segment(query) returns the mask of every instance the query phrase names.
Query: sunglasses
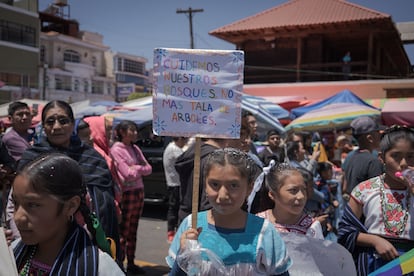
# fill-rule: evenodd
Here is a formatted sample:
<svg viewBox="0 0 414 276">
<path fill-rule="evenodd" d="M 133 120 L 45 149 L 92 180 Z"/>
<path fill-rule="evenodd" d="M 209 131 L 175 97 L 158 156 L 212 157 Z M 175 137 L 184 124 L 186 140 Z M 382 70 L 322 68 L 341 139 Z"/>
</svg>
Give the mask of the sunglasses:
<svg viewBox="0 0 414 276">
<path fill-rule="evenodd" d="M 72 122 L 72 120 L 70 118 L 66 117 L 50 117 L 45 120 L 45 125 L 50 126 L 54 126 L 54 125 L 56 121 L 61 125 L 63 126 L 68 124 Z"/>
</svg>

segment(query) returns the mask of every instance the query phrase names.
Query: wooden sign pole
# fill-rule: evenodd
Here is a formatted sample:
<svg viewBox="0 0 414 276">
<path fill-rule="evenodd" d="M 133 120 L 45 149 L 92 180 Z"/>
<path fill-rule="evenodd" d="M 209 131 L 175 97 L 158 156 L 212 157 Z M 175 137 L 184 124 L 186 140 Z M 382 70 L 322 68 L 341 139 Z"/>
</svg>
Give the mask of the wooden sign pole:
<svg viewBox="0 0 414 276">
<path fill-rule="evenodd" d="M 192 220 L 191 222 L 192 228 L 197 229 L 197 218 L 199 202 L 200 173 L 200 169 L 201 163 L 200 165 L 201 145 L 201 137 L 196 136 L 195 145 L 194 167 L 193 176 L 193 184 L 192 205 Z"/>
</svg>

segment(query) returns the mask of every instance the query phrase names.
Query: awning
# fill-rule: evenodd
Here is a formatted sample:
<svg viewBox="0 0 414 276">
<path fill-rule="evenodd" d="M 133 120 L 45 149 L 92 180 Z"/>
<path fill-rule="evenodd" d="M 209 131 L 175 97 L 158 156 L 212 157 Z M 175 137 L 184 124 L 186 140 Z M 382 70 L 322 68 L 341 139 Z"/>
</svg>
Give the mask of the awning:
<svg viewBox="0 0 414 276">
<path fill-rule="evenodd" d="M 394 124 L 403 125 L 414 127 L 414 101 L 387 101 L 384 105 L 381 112 L 381 118 L 384 124 L 389 126 Z"/>
<path fill-rule="evenodd" d="M 396 103 L 403 102 L 413 102 L 414 100 L 414 98 L 376 98 L 374 99 L 365 99 L 365 102 L 377 108 L 382 109 L 384 106 L 386 102 L 398 102 Z"/>
</svg>

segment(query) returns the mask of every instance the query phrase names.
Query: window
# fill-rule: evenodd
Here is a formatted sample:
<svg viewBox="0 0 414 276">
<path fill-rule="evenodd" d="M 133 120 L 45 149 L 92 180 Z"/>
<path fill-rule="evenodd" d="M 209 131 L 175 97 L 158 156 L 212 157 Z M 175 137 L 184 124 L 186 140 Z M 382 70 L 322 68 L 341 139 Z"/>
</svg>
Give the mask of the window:
<svg viewBox="0 0 414 276">
<path fill-rule="evenodd" d="M 0 20 L 0 40 L 11 42 L 28 46 L 36 47 L 36 28 L 28 26 L 18 23 L 8 21 L 4 20 Z"/>
<path fill-rule="evenodd" d="M 46 49 L 44 45 L 41 45 L 40 50 L 40 61 L 43 65 L 45 63 L 45 59 Z"/>
<path fill-rule="evenodd" d="M 122 71 L 127 72 L 139 74 L 143 74 L 144 70 L 144 64 L 141 62 L 139 62 L 131 60 L 125 59 L 124 62 L 124 70 Z"/>
<path fill-rule="evenodd" d="M 97 63 L 97 61 L 96 57 L 93 56 L 92 59 L 92 66 L 95 67 L 96 67 Z"/>
<path fill-rule="evenodd" d="M 76 79 L 74 82 L 74 91 L 79 91 L 80 84 L 79 80 Z"/>
<path fill-rule="evenodd" d="M 93 81 L 92 86 L 92 93 L 95 94 L 103 94 L 104 89 L 103 88 L 103 82 L 97 81 Z"/>
<path fill-rule="evenodd" d="M 80 54 L 78 52 L 71 50 L 65 50 L 64 53 L 64 61 L 76 63 L 80 63 Z"/>
<path fill-rule="evenodd" d="M 123 71 L 122 60 L 121 58 L 117 58 L 117 71 Z"/>
<path fill-rule="evenodd" d="M 87 93 L 89 92 L 89 84 L 88 80 L 84 80 L 84 92 Z"/>
<path fill-rule="evenodd" d="M 63 88 L 63 82 L 61 78 L 57 77 L 55 79 L 55 89 L 58 90 L 62 90 Z"/>
</svg>

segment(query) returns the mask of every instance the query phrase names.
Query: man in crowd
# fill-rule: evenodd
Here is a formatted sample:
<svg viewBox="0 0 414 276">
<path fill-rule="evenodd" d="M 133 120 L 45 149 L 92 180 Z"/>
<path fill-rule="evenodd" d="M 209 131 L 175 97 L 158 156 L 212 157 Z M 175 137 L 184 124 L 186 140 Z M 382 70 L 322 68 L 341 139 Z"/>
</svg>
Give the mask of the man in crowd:
<svg viewBox="0 0 414 276">
<path fill-rule="evenodd" d="M 343 164 L 343 168 L 345 172 L 345 180 L 342 188 L 344 197 L 345 198 L 350 194 L 353 188 L 361 182 L 379 175 L 383 173 L 383 164 L 373 152 L 378 150 L 381 136 L 380 132 L 382 129 L 372 118 L 365 116 L 354 119 L 351 123 L 352 133 L 354 137 L 358 142 L 359 148 L 350 154 Z"/>
<path fill-rule="evenodd" d="M 31 146 L 32 133 L 30 133 L 30 129 L 32 122 L 32 115 L 29 106 L 25 103 L 17 101 L 10 104 L 8 110 L 8 117 L 11 123 L 11 129 L 7 130 L 3 137 L 2 136 L 2 141 L 7 149 L 9 153 L 16 161 L 20 160 L 21 156 L 25 150 Z"/>
<path fill-rule="evenodd" d="M 180 177 L 178 173 L 175 168 L 175 163 L 177 159 L 184 151 L 184 146 L 187 144 L 188 138 L 184 137 L 173 137 L 173 141 L 168 144 L 163 154 L 163 162 L 165 175 L 167 184 L 168 194 L 168 201 L 167 224 L 167 239 L 170 244 L 175 236 L 176 229 L 178 228 L 178 214 L 180 199 Z"/>
<path fill-rule="evenodd" d="M 280 163 L 284 161 L 284 153 L 283 148 L 280 147 L 281 139 L 280 135 L 278 131 L 274 129 L 268 131 L 267 136 L 267 142 L 268 144 L 258 155 L 261 160 L 265 166 L 267 166 L 271 160 L 275 160 L 276 163 Z"/>
</svg>

